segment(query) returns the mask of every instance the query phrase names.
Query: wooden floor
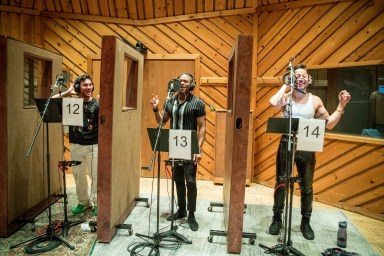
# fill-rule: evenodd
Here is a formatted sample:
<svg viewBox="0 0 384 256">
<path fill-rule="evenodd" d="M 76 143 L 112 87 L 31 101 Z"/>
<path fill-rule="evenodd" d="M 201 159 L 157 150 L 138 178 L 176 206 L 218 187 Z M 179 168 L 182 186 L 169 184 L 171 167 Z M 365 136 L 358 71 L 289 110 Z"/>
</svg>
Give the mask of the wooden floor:
<svg viewBox="0 0 384 256">
<path fill-rule="evenodd" d="M 341 210 L 358 229 L 365 238 L 380 255 L 384 255 L 384 240 L 382 236 L 384 233 L 384 222 L 357 214 L 349 211 Z M 246 187 L 245 200 L 246 204 L 258 204 L 273 205 L 273 190 L 274 189 L 253 183 L 250 186 Z M 211 181 L 200 181 L 197 182 L 198 188 L 198 199 L 220 202 L 222 202 L 222 197 L 223 187 L 220 185 L 216 185 Z M 151 192 L 156 193 L 156 189 L 157 179 L 147 178 L 141 178 L 140 182 L 140 194 L 151 194 Z M 170 182 L 165 179 L 160 179 L 160 191 L 161 195 L 165 195 L 170 194 Z M 339 209 L 319 202 L 314 202 L 313 208 L 317 209 Z M 294 195 L 293 203 L 293 207 L 300 207 L 300 199 Z M 72 175 L 67 175 L 68 177 L 67 182 L 68 186 L 74 186 L 74 183 Z"/>
</svg>

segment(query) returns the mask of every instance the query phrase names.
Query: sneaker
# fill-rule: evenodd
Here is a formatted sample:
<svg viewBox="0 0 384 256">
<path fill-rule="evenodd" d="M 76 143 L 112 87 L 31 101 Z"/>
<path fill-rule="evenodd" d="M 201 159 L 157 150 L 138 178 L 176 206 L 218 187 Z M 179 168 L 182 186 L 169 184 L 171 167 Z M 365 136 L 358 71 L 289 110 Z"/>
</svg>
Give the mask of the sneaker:
<svg viewBox="0 0 384 256">
<path fill-rule="evenodd" d="M 167 221 L 170 221 L 179 219 L 183 218 L 187 216 L 187 214 L 186 210 L 178 210 L 177 212 L 172 215 L 171 215 L 167 217 Z"/>
<path fill-rule="evenodd" d="M 189 226 L 192 231 L 197 231 L 199 227 L 198 223 L 196 221 L 193 213 L 190 213 L 188 217 L 188 222 Z"/>
<path fill-rule="evenodd" d="M 314 232 L 311 227 L 309 223 L 309 219 L 307 219 L 303 218 L 301 223 L 300 228 L 302 234 L 305 239 L 310 240 L 314 240 L 315 237 Z"/>
<path fill-rule="evenodd" d="M 94 206 L 93 213 L 94 216 L 97 216 L 98 212 L 98 210 L 97 206 Z"/>
<path fill-rule="evenodd" d="M 87 209 L 90 207 L 82 204 L 78 204 L 75 208 L 72 208 L 72 213 L 74 214 L 78 214 L 82 213 Z"/>
</svg>

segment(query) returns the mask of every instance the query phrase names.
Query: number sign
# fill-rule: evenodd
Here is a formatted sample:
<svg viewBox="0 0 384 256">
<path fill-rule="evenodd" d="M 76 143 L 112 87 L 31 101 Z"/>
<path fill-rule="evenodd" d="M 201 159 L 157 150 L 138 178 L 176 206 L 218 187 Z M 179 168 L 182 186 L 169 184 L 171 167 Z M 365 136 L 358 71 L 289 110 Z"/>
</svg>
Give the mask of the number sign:
<svg viewBox="0 0 384 256">
<path fill-rule="evenodd" d="M 169 132 L 169 158 L 174 159 L 182 159 L 191 160 L 191 156 L 192 136 L 191 137 L 192 132 L 189 130 L 176 130 L 170 129 Z"/>
<path fill-rule="evenodd" d="M 300 119 L 298 129 L 297 150 L 303 151 L 320 152 L 324 151 L 323 150 L 324 139 L 325 125 L 325 120 L 315 119 Z"/>
<path fill-rule="evenodd" d="M 79 126 L 83 126 L 83 99 L 81 98 L 63 98 L 62 110 L 63 116 L 63 125 Z"/>
</svg>

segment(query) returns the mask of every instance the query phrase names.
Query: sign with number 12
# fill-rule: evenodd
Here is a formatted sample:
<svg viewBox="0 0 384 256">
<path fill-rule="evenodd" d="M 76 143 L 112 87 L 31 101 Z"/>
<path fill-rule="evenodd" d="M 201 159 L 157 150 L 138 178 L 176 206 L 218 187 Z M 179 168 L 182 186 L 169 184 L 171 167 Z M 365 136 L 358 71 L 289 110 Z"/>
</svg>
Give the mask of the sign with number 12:
<svg viewBox="0 0 384 256">
<path fill-rule="evenodd" d="M 83 99 L 81 98 L 63 98 L 62 109 L 63 117 L 62 122 L 63 120 L 63 125 L 79 126 L 83 126 Z"/>
</svg>

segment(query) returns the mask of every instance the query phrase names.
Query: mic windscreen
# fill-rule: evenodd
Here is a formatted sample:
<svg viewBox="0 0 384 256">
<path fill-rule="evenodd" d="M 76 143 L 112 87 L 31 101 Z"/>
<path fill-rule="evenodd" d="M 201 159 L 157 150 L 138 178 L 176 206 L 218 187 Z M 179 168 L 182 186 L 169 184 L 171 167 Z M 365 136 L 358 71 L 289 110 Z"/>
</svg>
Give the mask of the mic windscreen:
<svg viewBox="0 0 384 256">
<path fill-rule="evenodd" d="M 168 91 L 173 92 L 179 91 L 180 90 L 181 84 L 179 80 L 177 79 L 173 79 L 169 81 L 168 86 Z"/>
<path fill-rule="evenodd" d="M 60 87 L 64 86 L 62 87 L 66 87 L 65 84 L 65 79 L 63 74 L 59 74 L 57 80 L 56 84 L 60 86 Z"/>
</svg>

